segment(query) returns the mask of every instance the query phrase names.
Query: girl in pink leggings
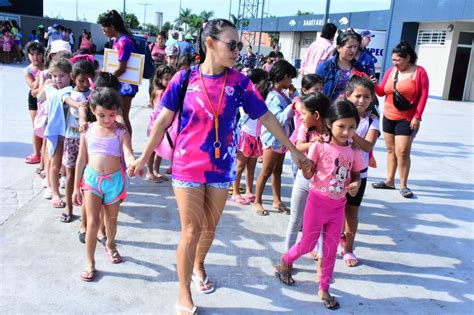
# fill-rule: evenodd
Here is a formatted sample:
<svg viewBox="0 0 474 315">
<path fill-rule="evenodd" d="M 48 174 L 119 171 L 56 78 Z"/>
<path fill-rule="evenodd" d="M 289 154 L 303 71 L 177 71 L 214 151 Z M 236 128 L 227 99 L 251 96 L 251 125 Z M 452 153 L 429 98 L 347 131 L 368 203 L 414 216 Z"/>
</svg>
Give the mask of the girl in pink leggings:
<svg viewBox="0 0 474 315">
<path fill-rule="evenodd" d="M 275 274 L 285 285 L 291 285 L 295 283 L 291 275 L 293 263 L 300 257 L 313 250 L 322 230 L 324 230 L 323 257 L 319 295 L 323 302 L 325 307 L 332 310 L 339 308 L 339 304 L 334 297 L 329 294 L 329 286 L 333 273 L 338 243 L 341 232 L 341 227 L 344 221 L 344 211 L 346 200 L 346 192 L 352 196 L 356 195 L 360 185 L 360 170 L 366 167 L 359 152 L 352 148 L 350 141 L 356 130 L 360 119 L 357 110 L 353 104 L 348 101 L 340 101 L 331 105 L 326 114 L 325 120 L 327 125 L 328 135 L 325 142 L 317 142 L 312 145 L 308 154 L 309 161 L 305 162 L 302 169 L 304 178 L 313 179 L 304 212 L 303 227 L 303 233 L 301 241 L 293 246 L 281 257 L 280 265 L 276 266 Z"/>
</svg>

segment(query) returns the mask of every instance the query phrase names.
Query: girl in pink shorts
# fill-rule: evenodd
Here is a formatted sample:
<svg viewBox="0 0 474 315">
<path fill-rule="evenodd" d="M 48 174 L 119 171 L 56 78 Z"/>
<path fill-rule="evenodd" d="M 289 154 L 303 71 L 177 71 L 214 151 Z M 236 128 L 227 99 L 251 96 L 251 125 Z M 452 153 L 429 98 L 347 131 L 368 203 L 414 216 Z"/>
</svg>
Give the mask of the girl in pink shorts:
<svg viewBox="0 0 474 315">
<path fill-rule="evenodd" d="M 236 179 L 233 183 L 233 193 L 230 200 L 242 205 L 247 205 L 255 201 L 255 196 L 253 193 L 253 182 L 257 160 L 263 153 L 262 143 L 260 139 L 261 127 L 261 123 L 257 120 L 250 119 L 248 115 L 244 114 L 239 121 L 240 131 L 239 141 L 237 150 L 236 175 Z M 268 93 L 263 87 L 268 84 L 268 75 L 263 69 L 251 69 L 246 76 L 255 84 L 261 95 L 265 99 Z M 244 196 L 240 195 L 240 187 L 241 177 L 245 169 L 247 170 L 246 175 L 246 192 Z"/>
</svg>

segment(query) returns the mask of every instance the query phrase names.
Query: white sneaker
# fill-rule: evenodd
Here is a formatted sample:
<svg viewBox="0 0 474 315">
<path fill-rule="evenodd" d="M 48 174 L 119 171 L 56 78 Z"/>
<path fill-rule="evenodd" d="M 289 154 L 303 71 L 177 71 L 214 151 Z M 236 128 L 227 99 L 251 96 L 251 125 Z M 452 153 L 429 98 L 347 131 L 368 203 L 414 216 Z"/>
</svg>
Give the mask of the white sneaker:
<svg viewBox="0 0 474 315">
<path fill-rule="evenodd" d="M 47 188 L 48 186 L 48 182 L 46 178 L 44 178 L 42 182 L 42 186 L 43 188 Z"/>
<path fill-rule="evenodd" d="M 67 177 L 64 176 L 60 177 L 59 184 L 60 184 L 60 188 L 63 188 L 64 190 L 66 183 L 66 178 Z"/>
<path fill-rule="evenodd" d="M 50 188 L 46 188 L 43 194 L 43 196 L 44 198 L 49 200 L 52 199 L 52 190 Z"/>
</svg>

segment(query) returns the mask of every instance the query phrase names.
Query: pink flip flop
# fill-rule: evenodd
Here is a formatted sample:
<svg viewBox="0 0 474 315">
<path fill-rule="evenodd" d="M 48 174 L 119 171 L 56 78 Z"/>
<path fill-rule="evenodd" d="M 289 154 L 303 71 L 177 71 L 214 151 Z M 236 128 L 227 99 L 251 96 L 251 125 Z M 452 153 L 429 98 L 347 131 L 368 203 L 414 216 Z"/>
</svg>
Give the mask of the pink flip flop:
<svg viewBox="0 0 474 315">
<path fill-rule="evenodd" d="M 232 201 L 240 205 L 248 205 L 250 204 L 249 201 L 248 201 L 244 198 L 240 196 L 233 196 L 229 199 Z"/>
</svg>

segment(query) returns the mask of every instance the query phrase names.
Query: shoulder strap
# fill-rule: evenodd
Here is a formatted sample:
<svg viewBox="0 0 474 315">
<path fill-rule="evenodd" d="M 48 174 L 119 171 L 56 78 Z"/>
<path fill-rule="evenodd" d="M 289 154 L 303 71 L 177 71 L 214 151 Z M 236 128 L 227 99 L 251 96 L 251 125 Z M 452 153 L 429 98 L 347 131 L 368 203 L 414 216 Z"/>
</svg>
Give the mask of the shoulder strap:
<svg viewBox="0 0 474 315">
<path fill-rule="evenodd" d="M 396 90 L 396 85 L 398 81 L 398 77 L 399 71 L 397 70 L 396 69 L 395 74 L 393 79 L 394 85 L 394 90 Z"/>
<path fill-rule="evenodd" d="M 185 76 L 182 87 L 181 88 L 179 98 L 179 104 L 178 109 L 175 113 L 174 115 L 178 115 L 178 132 L 179 134 L 179 129 L 181 125 L 181 115 L 183 108 L 184 99 L 186 94 L 188 84 L 191 71 L 191 68 L 186 71 Z M 167 132 L 166 130 L 165 135 L 169 143 L 171 148 L 174 149 L 174 145 L 173 140 L 170 135 L 168 131 Z"/>
</svg>

